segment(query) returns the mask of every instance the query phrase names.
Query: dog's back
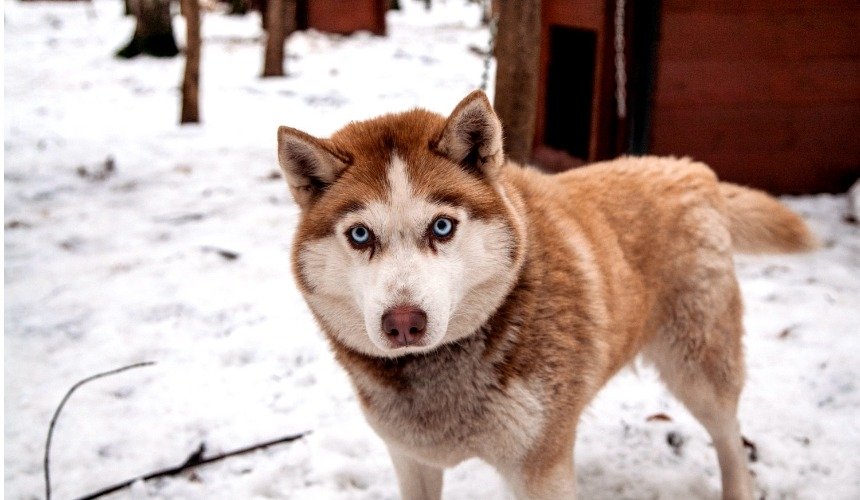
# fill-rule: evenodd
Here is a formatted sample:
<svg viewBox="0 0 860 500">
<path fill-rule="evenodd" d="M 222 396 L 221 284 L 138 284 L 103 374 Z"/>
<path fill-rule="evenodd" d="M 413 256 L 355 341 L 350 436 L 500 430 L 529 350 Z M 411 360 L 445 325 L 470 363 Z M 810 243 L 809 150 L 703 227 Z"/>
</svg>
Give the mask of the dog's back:
<svg viewBox="0 0 860 500">
<path fill-rule="evenodd" d="M 732 251 L 744 253 L 787 253 L 808 251 L 817 247 L 817 241 L 800 218 L 777 200 L 762 191 L 718 181 L 713 171 L 704 164 L 684 158 L 644 156 L 640 157 L 624 157 L 551 176 L 535 175 L 535 171 L 513 172 L 513 178 L 528 178 L 523 187 L 531 183 L 540 185 L 544 191 L 533 193 L 539 197 L 550 193 L 573 216 L 579 219 L 596 217 L 605 221 L 623 236 L 622 243 L 633 242 L 625 248 L 633 254 L 654 254 L 660 242 L 680 240 L 678 231 L 691 228 L 680 227 L 678 217 L 688 216 L 690 211 L 712 208 L 720 212 L 724 220 L 719 224 L 730 231 Z M 700 239 L 680 242 L 693 245 Z M 537 176 L 544 179 L 536 182 Z"/>
</svg>

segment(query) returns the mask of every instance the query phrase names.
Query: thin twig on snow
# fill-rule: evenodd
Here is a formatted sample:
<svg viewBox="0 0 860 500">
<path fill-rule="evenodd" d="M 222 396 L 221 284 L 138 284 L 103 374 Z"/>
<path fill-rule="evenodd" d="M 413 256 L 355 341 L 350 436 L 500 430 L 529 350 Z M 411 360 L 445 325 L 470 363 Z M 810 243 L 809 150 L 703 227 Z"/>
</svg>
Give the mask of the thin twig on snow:
<svg viewBox="0 0 860 500">
<path fill-rule="evenodd" d="M 140 480 L 146 481 L 160 477 L 176 475 L 188 469 L 207 464 L 227 458 L 266 448 L 275 445 L 294 441 L 302 438 L 312 431 L 306 431 L 301 433 L 280 438 L 249 446 L 209 457 L 203 458 L 205 451 L 205 444 L 203 443 L 180 465 L 173 467 L 159 470 L 112 485 L 90 494 L 80 497 L 75 500 L 92 500 L 128 487 Z"/>
<path fill-rule="evenodd" d="M 50 461 L 50 452 L 54 429 L 59 416 L 66 403 L 74 392 L 83 385 L 94 380 L 112 375 L 132 369 L 148 366 L 155 364 L 154 362 L 143 362 L 96 374 L 81 380 L 76 383 L 68 390 L 56 409 L 51 419 L 47 436 L 44 455 L 44 471 L 46 500 L 51 500 Z"/>
</svg>

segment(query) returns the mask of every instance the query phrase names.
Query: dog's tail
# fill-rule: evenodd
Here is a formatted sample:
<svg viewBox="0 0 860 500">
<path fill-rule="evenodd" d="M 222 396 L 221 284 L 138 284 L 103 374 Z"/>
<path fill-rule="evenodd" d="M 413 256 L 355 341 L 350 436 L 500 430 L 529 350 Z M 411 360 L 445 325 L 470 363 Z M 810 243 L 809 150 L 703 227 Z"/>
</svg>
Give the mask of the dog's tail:
<svg viewBox="0 0 860 500">
<path fill-rule="evenodd" d="M 725 211 L 734 251 L 742 253 L 788 253 L 809 251 L 818 247 L 818 241 L 801 218 L 773 197 L 761 191 L 728 183 L 720 182 L 719 191 L 725 201 Z"/>
</svg>

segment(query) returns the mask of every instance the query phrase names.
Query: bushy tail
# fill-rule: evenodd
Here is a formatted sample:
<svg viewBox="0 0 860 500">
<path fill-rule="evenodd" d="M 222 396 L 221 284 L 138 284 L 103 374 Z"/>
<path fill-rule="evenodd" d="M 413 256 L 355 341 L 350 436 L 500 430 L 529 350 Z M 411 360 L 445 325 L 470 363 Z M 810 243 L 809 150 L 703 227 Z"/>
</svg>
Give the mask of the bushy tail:
<svg viewBox="0 0 860 500">
<path fill-rule="evenodd" d="M 761 191 L 728 183 L 719 183 L 719 190 L 725 201 L 727 218 L 734 250 L 741 253 L 785 253 L 811 251 L 819 246 L 817 240 L 800 217 L 771 196 Z"/>
</svg>

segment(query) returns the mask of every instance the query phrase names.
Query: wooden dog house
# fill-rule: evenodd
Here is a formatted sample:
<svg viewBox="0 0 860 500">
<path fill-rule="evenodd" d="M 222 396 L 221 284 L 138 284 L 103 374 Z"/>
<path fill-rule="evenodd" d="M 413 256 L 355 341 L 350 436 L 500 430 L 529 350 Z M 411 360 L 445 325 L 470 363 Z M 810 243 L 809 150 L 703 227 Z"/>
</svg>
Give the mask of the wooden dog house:
<svg viewBox="0 0 860 500">
<path fill-rule="evenodd" d="M 378 35 L 386 35 L 385 15 L 388 3 L 386 0 L 298 0 L 297 5 L 297 24 L 300 29 L 312 28 L 330 33 L 349 34 L 362 30 Z"/>
<path fill-rule="evenodd" d="M 743 3 L 718 0 L 543 0 L 542 5 L 540 75 L 534 145 L 535 161 L 554 171 L 627 153 L 689 156 L 709 163 L 724 179 L 780 193 L 843 192 L 860 174 L 860 10 L 852 0 L 751 0 Z M 622 70 L 626 110 L 620 114 L 617 100 L 619 64 Z M 623 33 L 619 45 L 617 25 Z M 622 17 L 616 9 L 623 4 Z"/>
</svg>

